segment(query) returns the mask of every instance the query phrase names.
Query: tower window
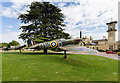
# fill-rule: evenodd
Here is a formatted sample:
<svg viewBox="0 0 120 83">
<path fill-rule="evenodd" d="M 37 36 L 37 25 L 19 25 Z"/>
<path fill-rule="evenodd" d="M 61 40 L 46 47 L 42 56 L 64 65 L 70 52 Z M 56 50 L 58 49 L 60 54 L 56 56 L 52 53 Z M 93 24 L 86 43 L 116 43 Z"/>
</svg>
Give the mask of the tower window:
<svg viewBox="0 0 120 83">
<path fill-rule="evenodd" d="M 112 26 L 109 27 L 112 28 Z"/>
<path fill-rule="evenodd" d="M 98 46 L 97 49 L 98 51 Z"/>
<path fill-rule="evenodd" d="M 113 36 L 113 33 L 110 33 L 110 36 Z"/>
<path fill-rule="evenodd" d="M 111 31 L 113 29 L 111 24 L 110 29 Z"/>
</svg>

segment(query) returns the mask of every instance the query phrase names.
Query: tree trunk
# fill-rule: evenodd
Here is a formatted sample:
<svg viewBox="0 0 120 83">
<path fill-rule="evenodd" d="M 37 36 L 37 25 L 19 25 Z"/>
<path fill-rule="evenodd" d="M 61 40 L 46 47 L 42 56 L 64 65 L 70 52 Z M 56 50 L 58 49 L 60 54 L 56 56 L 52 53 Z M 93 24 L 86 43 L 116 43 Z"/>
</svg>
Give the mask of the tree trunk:
<svg viewBox="0 0 120 83">
<path fill-rule="evenodd" d="M 44 49 L 44 54 L 47 54 L 47 49 Z"/>
<path fill-rule="evenodd" d="M 20 53 L 22 53 L 21 50 L 22 49 L 19 49 Z"/>
<path fill-rule="evenodd" d="M 65 53 L 64 59 L 67 59 L 66 50 L 64 50 L 64 55 Z"/>
</svg>

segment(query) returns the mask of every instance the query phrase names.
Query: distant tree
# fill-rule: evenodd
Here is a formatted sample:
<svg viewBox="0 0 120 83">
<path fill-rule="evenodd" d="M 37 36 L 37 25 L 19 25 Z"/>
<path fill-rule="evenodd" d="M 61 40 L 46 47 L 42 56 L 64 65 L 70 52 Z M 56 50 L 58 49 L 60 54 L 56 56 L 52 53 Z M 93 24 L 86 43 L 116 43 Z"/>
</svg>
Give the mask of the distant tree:
<svg viewBox="0 0 120 83">
<path fill-rule="evenodd" d="M 9 44 L 4 42 L 2 43 L 0 43 L 0 47 L 8 47 Z"/>
<path fill-rule="evenodd" d="M 120 47 L 118 50 L 120 51 Z"/>
<path fill-rule="evenodd" d="M 2 43 L 0 43 L 0 48 L 2 48 Z"/>
<path fill-rule="evenodd" d="M 61 12 L 61 9 L 60 9 L 54 5 L 48 2 L 32 2 L 31 5 L 29 5 L 30 10 L 27 10 L 27 14 L 20 14 L 18 18 L 19 20 L 20 18 L 21 22 L 27 24 L 25 27 L 25 25 L 20 27 L 21 30 L 22 28 L 22 32 L 19 36 L 19 38 L 20 38 L 26 41 L 26 40 L 31 39 L 35 40 L 36 41 L 42 42 L 49 41 L 62 38 L 69 39 L 70 37 L 71 36 L 67 33 L 63 32 L 65 30 L 61 28 L 61 27 L 65 26 L 64 21 L 64 16 Z M 44 53 L 47 53 L 47 49 L 44 49 Z"/>
<path fill-rule="evenodd" d="M 11 41 L 13 42 L 9 42 L 10 47 L 11 46 L 15 46 L 20 45 L 17 41 L 13 40 Z"/>
</svg>

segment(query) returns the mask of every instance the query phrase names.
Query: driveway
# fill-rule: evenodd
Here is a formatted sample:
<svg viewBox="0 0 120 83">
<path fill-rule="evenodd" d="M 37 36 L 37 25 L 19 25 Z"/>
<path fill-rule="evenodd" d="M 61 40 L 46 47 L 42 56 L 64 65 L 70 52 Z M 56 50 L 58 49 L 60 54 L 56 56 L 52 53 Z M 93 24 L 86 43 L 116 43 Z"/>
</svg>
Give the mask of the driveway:
<svg viewBox="0 0 120 83">
<path fill-rule="evenodd" d="M 97 54 L 93 54 L 96 55 L 106 57 L 111 58 L 116 60 L 120 60 L 120 56 L 117 55 L 119 54 L 106 54 L 105 52 L 101 52 Z"/>
<path fill-rule="evenodd" d="M 104 52 L 101 52 L 94 54 L 83 53 L 79 53 L 78 54 L 82 54 L 95 55 L 105 57 L 117 60 L 120 60 L 120 56 L 117 55 L 119 54 L 107 54 Z M 76 54 L 78 53 L 76 53 L 74 53 Z"/>
<path fill-rule="evenodd" d="M 80 54 L 89 55 L 93 55 L 105 57 L 117 60 L 120 60 L 120 56 L 117 55 L 119 54 L 107 54 L 104 52 L 97 53 L 95 54 L 83 53 L 82 52 L 76 53 L 72 53 L 74 52 L 67 51 L 68 54 Z M 62 53 L 64 52 L 59 52 Z M 58 53 L 58 52 L 57 51 L 57 53 Z"/>
</svg>

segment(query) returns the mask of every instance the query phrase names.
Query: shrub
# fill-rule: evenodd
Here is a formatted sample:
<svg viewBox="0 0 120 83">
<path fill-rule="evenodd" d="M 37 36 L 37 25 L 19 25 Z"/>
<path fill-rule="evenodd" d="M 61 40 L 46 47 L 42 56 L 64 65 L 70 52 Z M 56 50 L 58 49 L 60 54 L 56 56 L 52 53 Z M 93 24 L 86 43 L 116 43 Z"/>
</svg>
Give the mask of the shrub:
<svg viewBox="0 0 120 83">
<path fill-rule="evenodd" d="M 120 52 L 118 52 L 118 56 L 120 56 Z"/>
<path fill-rule="evenodd" d="M 104 50 L 100 50 L 102 49 L 98 50 L 98 51 L 103 52 L 107 52 Z"/>
<path fill-rule="evenodd" d="M 105 51 L 110 51 L 108 49 Z"/>
</svg>

